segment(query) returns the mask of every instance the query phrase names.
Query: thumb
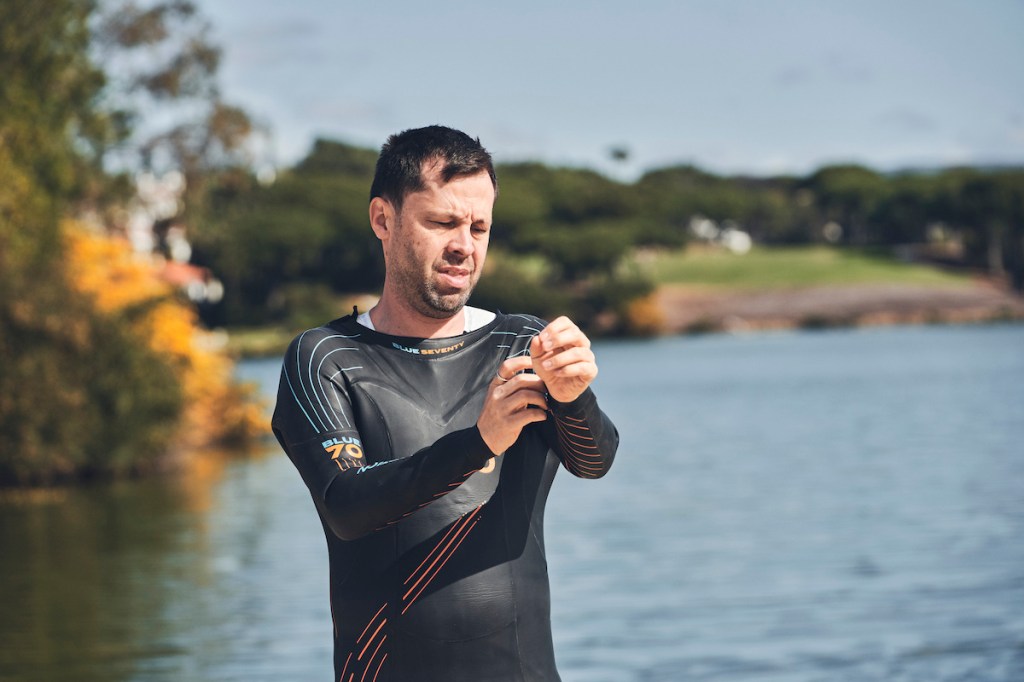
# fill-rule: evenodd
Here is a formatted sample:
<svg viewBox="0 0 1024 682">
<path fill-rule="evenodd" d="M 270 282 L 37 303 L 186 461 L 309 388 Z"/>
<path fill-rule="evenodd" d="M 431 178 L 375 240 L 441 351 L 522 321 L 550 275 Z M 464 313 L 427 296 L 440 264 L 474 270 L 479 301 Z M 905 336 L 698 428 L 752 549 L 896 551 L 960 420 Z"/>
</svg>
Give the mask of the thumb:
<svg viewBox="0 0 1024 682">
<path fill-rule="evenodd" d="M 531 340 L 530 345 L 530 354 L 534 357 L 538 357 L 543 354 L 543 348 L 540 339 L 540 334 L 534 336 Z"/>
<path fill-rule="evenodd" d="M 532 362 L 531 358 L 525 355 L 521 355 L 506 359 L 499 366 L 496 379 L 500 380 L 503 383 L 509 380 L 518 373 L 531 368 Z"/>
</svg>

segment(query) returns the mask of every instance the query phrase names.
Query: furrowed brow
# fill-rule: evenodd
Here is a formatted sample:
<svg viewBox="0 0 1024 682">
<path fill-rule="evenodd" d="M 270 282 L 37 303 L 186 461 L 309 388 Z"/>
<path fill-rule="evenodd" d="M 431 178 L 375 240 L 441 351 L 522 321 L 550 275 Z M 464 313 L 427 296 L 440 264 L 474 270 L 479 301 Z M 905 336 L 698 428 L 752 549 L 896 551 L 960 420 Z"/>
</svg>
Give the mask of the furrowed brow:
<svg viewBox="0 0 1024 682">
<path fill-rule="evenodd" d="M 446 211 L 442 210 L 440 211 L 436 211 L 429 214 L 429 219 L 442 222 L 456 222 L 464 220 L 468 218 L 468 214 L 461 213 L 454 211 Z"/>
</svg>

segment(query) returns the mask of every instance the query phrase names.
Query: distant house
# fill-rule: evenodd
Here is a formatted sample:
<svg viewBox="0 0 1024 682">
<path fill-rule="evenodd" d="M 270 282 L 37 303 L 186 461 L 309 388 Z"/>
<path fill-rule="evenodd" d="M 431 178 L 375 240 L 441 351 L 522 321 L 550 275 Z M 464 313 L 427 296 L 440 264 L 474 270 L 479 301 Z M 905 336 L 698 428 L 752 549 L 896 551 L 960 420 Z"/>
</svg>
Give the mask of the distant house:
<svg viewBox="0 0 1024 682">
<path fill-rule="evenodd" d="M 136 198 L 126 226 L 129 239 L 137 252 L 145 254 L 162 254 L 162 266 L 158 268 L 162 280 L 185 292 L 189 299 L 196 304 L 216 304 L 222 300 L 224 293 L 223 284 L 215 277 L 210 269 L 188 263 L 192 254 L 192 248 L 187 238 L 185 226 L 177 222 L 185 180 L 181 173 L 174 171 L 159 177 L 149 173 L 141 173 L 136 178 Z"/>
<path fill-rule="evenodd" d="M 158 273 L 162 280 L 185 292 L 189 299 L 196 304 L 216 304 L 223 298 L 224 290 L 223 285 L 218 279 L 214 277 L 212 271 L 207 268 L 167 259 Z"/>
</svg>

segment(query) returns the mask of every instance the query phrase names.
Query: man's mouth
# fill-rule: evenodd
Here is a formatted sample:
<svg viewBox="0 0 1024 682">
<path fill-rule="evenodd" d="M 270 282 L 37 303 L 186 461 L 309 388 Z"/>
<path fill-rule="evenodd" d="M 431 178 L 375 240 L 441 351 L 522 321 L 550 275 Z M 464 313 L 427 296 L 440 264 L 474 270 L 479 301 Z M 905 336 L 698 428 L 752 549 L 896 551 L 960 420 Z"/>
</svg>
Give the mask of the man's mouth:
<svg viewBox="0 0 1024 682">
<path fill-rule="evenodd" d="M 465 288 L 470 283 L 471 270 L 465 268 L 455 267 L 445 267 L 438 270 L 440 280 L 444 284 L 452 288 L 459 289 Z"/>
</svg>

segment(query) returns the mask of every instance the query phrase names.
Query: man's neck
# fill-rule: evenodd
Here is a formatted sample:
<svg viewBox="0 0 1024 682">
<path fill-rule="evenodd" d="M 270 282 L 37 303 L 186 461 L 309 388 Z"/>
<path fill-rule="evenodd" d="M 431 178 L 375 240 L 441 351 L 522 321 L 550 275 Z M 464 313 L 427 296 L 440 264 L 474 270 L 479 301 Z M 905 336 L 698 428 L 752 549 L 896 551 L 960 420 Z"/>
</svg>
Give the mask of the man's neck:
<svg viewBox="0 0 1024 682">
<path fill-rule="evenodd" d="M 419 338 L 439 338 L 461 335 L 465 330 L 465 313 L 463 309 L 447 318 L 434 318 L 423 315 L 409 306 L 396 303 L 385 295 L 369 312 L 370 318 L 376 330 L 389 335 Z"/>
</svg>

